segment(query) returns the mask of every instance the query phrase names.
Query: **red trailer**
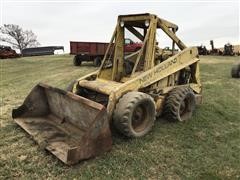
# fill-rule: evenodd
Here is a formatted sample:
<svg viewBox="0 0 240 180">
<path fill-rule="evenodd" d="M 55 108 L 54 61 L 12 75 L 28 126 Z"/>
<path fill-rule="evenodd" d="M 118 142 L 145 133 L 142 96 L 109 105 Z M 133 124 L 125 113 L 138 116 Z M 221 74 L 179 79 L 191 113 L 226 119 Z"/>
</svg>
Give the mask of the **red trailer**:
<svg viewBox="0 0 240 180">
<path fill-rule="evenodd" d="M 108 43 L 100 42 L 77 42 L 71 41 L 70 44 L 70 54 L 75 55 L 73 62 L 75 66 L 77 66 L 81 65 L 81 62 L 84 61 L 93 61 L 95 66 L 100 66 L 101 62 L 101 61 L 103 58 L 106 50 L 108 46 Z"/>
<path fill-rule="evenodd" d="M 96 66 L 100 66 L 101 64 L 101 62 L 107 49 L 109 43 L 101 42 L 82 42 L 70 41 L 70 54 L 75 55 L 73 60 L 73 64 L 76 66 L 80 66 L 83 60 L 84 61 L 93 61 L 94 65 Z M 134 52 L 140 49 L 142 45 L 142 43 L 136 43 L 134 42 L 130 39 L 125 39 L 125 44 L 124 49 L 126 53 Z"/>
</svg>

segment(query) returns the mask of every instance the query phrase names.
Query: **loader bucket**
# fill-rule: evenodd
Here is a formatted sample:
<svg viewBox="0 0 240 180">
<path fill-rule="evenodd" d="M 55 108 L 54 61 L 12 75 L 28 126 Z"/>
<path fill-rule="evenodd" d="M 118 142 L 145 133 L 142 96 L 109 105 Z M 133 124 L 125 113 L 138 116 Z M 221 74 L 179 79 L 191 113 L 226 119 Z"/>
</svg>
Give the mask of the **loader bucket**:
<svg viewBox="0 0 240 180">
<path fill-rule="evenodd" d="M 91 158 L 111 149 L 112 141 L 106 109 L 103 105 L 66 91 L 43 84 L 39 84 L 34 87 L 21 106 L 12 111 L 12 116 L 15 122 L 24 129 L 27 133 L 31 135 L 36 142 L 42 147 L 48 150 L 63 162 L 67 164 L 74 164 L 81 160 Z"/>
</svg>

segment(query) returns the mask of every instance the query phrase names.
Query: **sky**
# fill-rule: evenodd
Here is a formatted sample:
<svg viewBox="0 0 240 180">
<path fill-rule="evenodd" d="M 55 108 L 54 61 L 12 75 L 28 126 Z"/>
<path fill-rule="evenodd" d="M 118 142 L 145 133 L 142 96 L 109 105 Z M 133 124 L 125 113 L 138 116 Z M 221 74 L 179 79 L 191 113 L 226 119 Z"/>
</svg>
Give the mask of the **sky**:
<svg viewBox="0 0 240 180">
<path fill-rule="evenodd" d="M 138 13 L 151 13 L 155 14 L 161 18 L 168 20 L 178 25 L 179 29 L 177 33 L 178 37 L 188 46 L 204 45 L 210 48 L 209 40 L 213 39 L 216 47 L 223 47 L 225 43 L 240 44 L 239 33 L 240 35 L 239 24 L 239 13 L 240 5 L 239 0 L 202 0 L 178 0 L 180 1 L 172 0 L 165 1 L 161 0 L 157 1 L 137 0 L 118 0 L 114 1 L 107 0 L 99 1 L 95 0 L 83 1 L 72 0 L 68 1 L 50 0 L 27 0 L 23 1 L 4 0 L 0 0 L 0 25 L 7 24 L 17 24 L 26 30 L 31 30 L 37 35 L 37 39 L 42 46 L 57 45 L 61 45 L 65 47 L 65 53 L 69 52 L 69 41 L 92 41 L 109 42 L 116 24 L 118 15 Z M 161 35 L 157 34 L 159 44 L 165 47 L 168 43 L 166 39 L 161 40 Z"/>
</svg>

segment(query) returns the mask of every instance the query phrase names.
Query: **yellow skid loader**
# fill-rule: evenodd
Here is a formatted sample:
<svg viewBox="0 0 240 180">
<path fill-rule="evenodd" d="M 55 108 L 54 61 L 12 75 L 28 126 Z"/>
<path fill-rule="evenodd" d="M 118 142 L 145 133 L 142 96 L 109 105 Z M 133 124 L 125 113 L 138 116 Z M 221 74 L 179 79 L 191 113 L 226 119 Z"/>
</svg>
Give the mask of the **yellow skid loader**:
<svg viewBox="0 0 240 180">
<path fill-rule="evenodd" d="M 160 18 L 152 14 L 133 14 L 131 15 L 121 15 L 118 17 L 117 24 L 101 65 L 97 71 L 75 80 L 64 90 L 52 87 L 41 83 L 34 87 L 23 103 L 19 108 L 13 110 L 12 116 L 16 123 L 31 135 L 40 145 L 48 150 L 66 164 L 74 164 L 81 160 L 93 157 L 110 150 L 112 145 L 111 129 L 115 129 L 127 137 L 141 137 L 148 133 L 151 129 L 156 118 L 161 115 L 170 120 L 177 121 L 185 121 L 191 117 L 196 104 L 201 103 L 201 86 L 199 76 L 199 61 L 197 47 L 186 47 L 182 41 L 176 36 L 178 26 L 170 22 Z M 139 39 L 142 43 L 141 49 L 131 54 L 124 53 L 124 40 L 129 34 Z M 163 31 L 169 38 L 172 48 L 172 54 L 164 55 L 164 51 L 158 46 L 162 43 L 157 38 L 158 30 Z M 180 49 L 176 51 L 175 45 Z"/>
</svg>

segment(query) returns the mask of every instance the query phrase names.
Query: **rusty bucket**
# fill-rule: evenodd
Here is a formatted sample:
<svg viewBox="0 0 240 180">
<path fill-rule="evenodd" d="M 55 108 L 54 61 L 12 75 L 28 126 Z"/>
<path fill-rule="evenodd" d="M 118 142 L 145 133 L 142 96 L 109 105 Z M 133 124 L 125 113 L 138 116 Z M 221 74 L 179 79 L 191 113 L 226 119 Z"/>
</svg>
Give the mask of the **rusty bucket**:
<svg viewBox="0 0 240 180">
<path fill-rule="evenodd" d="M 42 147 L 48 150 L 63 162 L 67 164 L 74 164 L 82 160 L 90 158 L 98 155 L 111 149 L 112 143 L 111 133 L 110 131 L 106 108 L 100 104 L 90 100 L 66 91 L 43 84 L 39 84 L 34 87 L 21 106 L 12 111 L 12 116 L 15 122 L 24 129 L 27 133 L 31 135 L 36 142 Z"/>
</svg>

